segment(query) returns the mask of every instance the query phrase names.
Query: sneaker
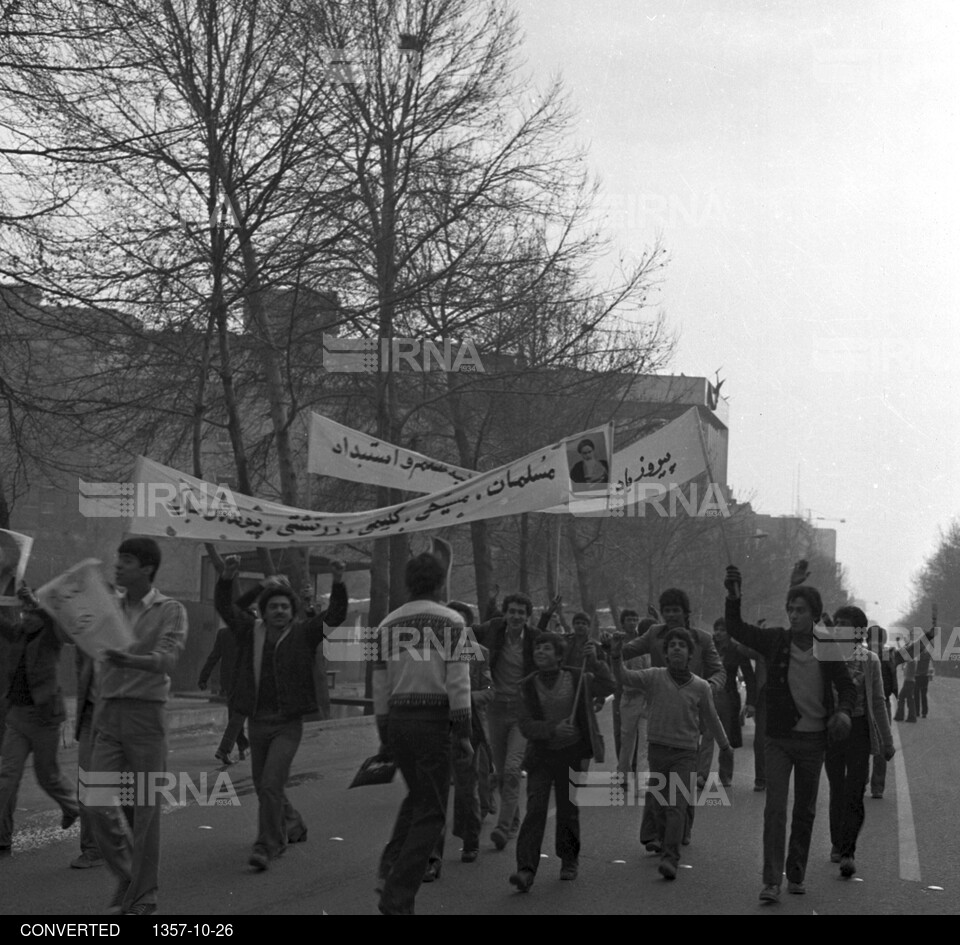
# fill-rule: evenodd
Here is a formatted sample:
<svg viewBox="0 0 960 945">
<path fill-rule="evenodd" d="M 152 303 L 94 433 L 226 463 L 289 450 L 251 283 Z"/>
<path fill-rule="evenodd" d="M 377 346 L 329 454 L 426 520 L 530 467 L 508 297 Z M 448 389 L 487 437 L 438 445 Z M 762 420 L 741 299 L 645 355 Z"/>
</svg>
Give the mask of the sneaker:
<svg viewBox="0 0 960 945">
<path fill-rule="evenodd" d="M 804 895 L 806 892 L 805 886 L 803 882 L 794 882 L 790 881 L 787 888 L 788 893 L 796 895 Z"/>
<path fill-rule="evenodd" d="M 845 856 L 840 861 L 840 873 L 844 878 L 848 878 L 852 876 L 856 873 L 856 867 L 854 858 L 850 856 Z"/>
<path fill-rule="evenodd" d="M 122 914 L 127 915 L 154 915 L 157 911 L 157 905 L 154 903 L 138 903 Z"/>
<path fill-rule="evenodd" d="M 534 882 L 534 874 L 530 871 L 524 869 L 513 874 L 509 878 L 509 882 L 517 888 L 518 893 L 527 893 Z"/>
<path fill-rule="evenodd" d="M 657 841 L 650 841 L 645 844 L 645 849 L 648 853 L 659 854 L 662 849 L 662 844 Z"/>
<path fill-rule="evenodd" d="M 62 815 L 61 826 L 61 830 L 68 830 L 79 819 L 79 810 L 74 810 L 70 811 L 64 811 Z"/>
<path fill-rule="evenodd" d="M 474 863 L 478 858 L 479 850 L 475 849 L 470 850 L 461 850 L 461 863 Z"/>
<path fill-rule="evenodd" d="M 841 861 L 841 857 L 840 852 L 838 847 L 833 846 L 830 853 L 830 863 L 838 863 Z"/>
<path fill-rule="evenodd" d="M 224 766 L 231 766 L 234 762 L 229 753 L 219 750 L 215 754 L 215 759 L 220 762 Z"/>
<path fill-rule="evenodd" d="M 507 844 L 508 840 L 507 836 L 504 831 L 498 827 L 491 830 L 490 838 L 497 850 L 503 850 Z"/>
<path fill-rule="evenodd" d="M 113 897 L 108 905 L 106 912 L 110 915 L 118 915 L 123 914 L 122 906 L 130 885 L 130 880 L 120 880 Z"/>
<path fill-rule="evenodd" d="M 780 899 L 780 885 L 765 885 L 761 891 L 759 898 L 760 902 L 779 903 Z"/>
<path fill-rule="evenodd" d="M 576 864 L 569 863 L 562 866 L 559 877 L 563 881 L 571 881 L 576 880 L 578 873 L 578 865 Z"/>
<path fill-rule="evenodd" d="M 98 867 L 103 865 L 104 861 L 101 856 L 92 854 L 88 852 L 83 852 L 69 864 L 71 868 L 78 869 L 84 869 Z"/>
<path fill-rule="evenodd" d="M 658 871 L 665 880 L 675 880 L 677 876 L 677 868 L 671 863 L 667 861 L 662 861 L 658 867 Z"/>
<path fill-rule="evenodd" d="M 250 856 L 248 860 L 249 865 L 258 871 L 264 871 L 268 869 L 269 864 L 269 860 L 266 854 L 260 851 L 254 851 Z"/>
</svg>

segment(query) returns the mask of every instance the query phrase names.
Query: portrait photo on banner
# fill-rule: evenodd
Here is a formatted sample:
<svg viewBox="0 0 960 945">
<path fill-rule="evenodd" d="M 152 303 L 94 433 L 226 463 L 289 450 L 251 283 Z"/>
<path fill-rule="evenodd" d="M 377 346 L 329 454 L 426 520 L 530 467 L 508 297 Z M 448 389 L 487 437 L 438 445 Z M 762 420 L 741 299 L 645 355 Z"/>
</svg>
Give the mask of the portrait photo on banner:
<svg viewBox="0 0 960 945">
<path fill-rule="evenodd" d="M 567 452 L 570 470 L 571 492 L 584 492 L 601 488 L 609 482 L 609 463 L 610 453 L 605 430 L 599 430 L 577 440 L 569 441 Z"/>
</svg>

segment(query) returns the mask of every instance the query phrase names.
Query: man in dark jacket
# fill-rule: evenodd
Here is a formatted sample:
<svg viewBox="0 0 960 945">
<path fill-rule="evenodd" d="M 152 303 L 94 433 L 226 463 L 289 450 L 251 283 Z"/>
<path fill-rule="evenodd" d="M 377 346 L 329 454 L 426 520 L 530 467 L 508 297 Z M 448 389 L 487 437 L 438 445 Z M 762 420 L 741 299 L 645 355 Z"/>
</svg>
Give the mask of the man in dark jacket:
<svg viewBox="0 0 960 945">
<path fill-rule="evenodd" d="M 765 657 L 768 678 L 763 693 L 766 710 L 766 737 L 765 756 L 767 789 L 764 816 L 764 853 L 762 902 L 778 903 L 784 866 L 788 794 L 791 772 L 794 777 L 794 805 L 786 868 L 789 893 L 802 894 L 822 767 L 828 739 L 844 739 L 849 732 L 857 693 L 841 653 L 814 651 L 814 624 L 821 619 L 823 607 L 819 591 L 807 585 L 793 585 L 786 596 L 790 628 L 761 628 L 744 623 L 741 616 L 741 573 L 733 566 L 727 568 L 724 584 L 727 590 L 725 622 L 729 636 Z M 835 706 L 832 687 L 836 688 L 838 696 Z"/>
<path fill-rule="evenodd" d="M 23 588 L 17 593 L 23 603 L 21 619 L 16 622 L 0 619 L 0 634 L 9 644 L 6 679 L 0 680 L 0 700 L 5 700 L 8 707 L 0 770 L 0 857 L 10 856 L 13 831 L 13 819 L 19 787 L 27 760 L 32 752 L 34 771 L 39 785 L 62 809 L 62 829 L 69 829 L 79 815 L 76 793 L 59 769 L 57 755 L 60 727 L 66 715 L 57 672 L 63 641 L 52 618 L 40 609 L 27 589 Z"/>
<path fill-rule="evenodd" d="M 347 615 L 347 594 L 342 580 L 343 566 L 335 562 L 329 609 L 305 621 L 296 619 L 300 599 L 280 578 L 269 579 L 259 598 L 260 620 L 233 605 L 233 582 L 239 570 L 239 558 L 230 557 L 215 588 L 215 609 L 233 633 L 237 646 L 236 676 L 229 704 L 230 710 L 250 718 L 250 743 L 252 758 L 252 775 L 259 802 L 259 833 L 248 863 L 259 871 L 267 869 L 270 861 L 283 853 L 287 843 L 307 840 L 307 827 L 290 803 L 284 790 L 292 762 L 302 738 L 303 716 L 317 712 L 318 706 L 312 668 L 318 646 L 323 642 L 323 626 L 338 627 Z"/>
<path fill-rule="evenodd" d="M 225 625 L 218 630 L 214 646 L 202 668 L 198 680 L 198 688 L 205 691 L 210 676 L 216 666 L 220 663 L 220 695 L 229 703 L 235 677 L 237 657 L 237 650 L 234 633 Z M 238 746 L 240 762 L 244 760 L 249 743 L 244 731 L 246 717 L 228 708 L 228 722 L 215 755 L 215 759 L 226 765 L 232 765 L 231 753 L 235 744 Z"/>
</svg>

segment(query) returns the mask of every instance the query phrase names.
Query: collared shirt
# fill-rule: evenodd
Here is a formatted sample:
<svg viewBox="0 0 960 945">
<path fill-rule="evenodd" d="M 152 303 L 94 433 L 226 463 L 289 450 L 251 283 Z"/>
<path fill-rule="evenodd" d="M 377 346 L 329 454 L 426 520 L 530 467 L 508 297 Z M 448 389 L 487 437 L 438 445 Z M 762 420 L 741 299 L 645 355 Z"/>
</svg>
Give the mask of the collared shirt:
<svg viewBox="0 0 960 945">
<path fill-rule="evenodd" d="M 155 587 L 151 587 L 147 594 L 137 602 L 130 600 L 126 594 L 119 595 L 121 609 L 127 618 L 131 626 L 135 626 L 140 617 L 154 602 L 158 593 Z"/>
</svg>

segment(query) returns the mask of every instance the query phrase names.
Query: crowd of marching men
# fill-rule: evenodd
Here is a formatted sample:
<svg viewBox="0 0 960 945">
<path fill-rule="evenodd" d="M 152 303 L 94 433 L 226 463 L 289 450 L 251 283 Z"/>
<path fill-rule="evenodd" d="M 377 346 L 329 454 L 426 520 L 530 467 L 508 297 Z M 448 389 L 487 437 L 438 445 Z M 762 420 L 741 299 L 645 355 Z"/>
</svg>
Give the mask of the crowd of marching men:
<svg viewBox="0 0 960 945">
<path fill-rule="evenodd" d="M 515 841 L 515 866 L 508 879 L 518 893 L 528 893 L 536 880 L 552 791 L 556 806 L 555 846 L 562 881 L 576 881 L 580 867 L 580 820 L 570 779 L 594 762 L 615 766 L 626 788 L 645 792 L 638 844 L 656 857 L 664 881 L 676 880 L 682 845 L 690 844 L 698 791 L 706 788 L 717 745 L 720 787 L 729 787 L 744 718 L 754 717 L 754 790 L 765 791 L 762 902 L 778 902 L 785 872 L 788 893 L 802 895 L 821 770 L 825 764 L 830 787 L 831 856 L 845 878 L 854 875 L 868 779 L 872 797 L 883 797 L 886 762 L 894 756 L 888 697 L 899 694 L 896 719 L 925 718 L 932 663 L 922 639 L 900 650 L 886 651 L 883 633 L 857 607 L 841 607 L 830 617 L 802 561 L 794 569 L 786 596 L 787 627 L 750 626 L 741 618 L 742 575 L 731 566 L 723 578 L 728 600 L 711 633 L 690 626 L 691 601 L 682 589 L 666 589 L 647 616 L 624 609 L 617 632 L 598 636 L 585 613 L 576 613 L 567 629 L 557 597 L 534 622 L 532 600 L 522 593 L 509 594 L 477 622 L 471 606 L 446 599 L 447 568 L 441 556 L 426 552 L 409 560 L 405 574 L 409 601 L 384 619 L 373 678 L 380 761 L 399 768 L 408 790 L 379 864 L 377 905 L 383 914 L 412 914 L 418 888 L 441 877 L 452 774 L 454 799 L 451 833 L 461 840 L 460 860 L 476 862 L 484 817 L 493 816 L 489 839 L 498 851 Z M 258 802 L 258 832 L 247 862 L 256 872 L 269 869 L 288 844 L 307 841 L 307 826 L 284 790 L 302 735 L 304 717 L 318 710 L 312 667 L 326 630 L 342 623 L 348 611 L 342 564 L 335 564 L 329 605 L 322 611 L 275 576 L 238 599 L 233 589 L 240 561 L 226 558 L 215 590 L 215 604 L 225 626 L 218 637 L 222 687 L 228 690 L 229 721 L 216 757 L 227 764 L 234 746 L 249 752 Z M 61 808 L 63 829 L 81 820 L 81 851 L 74 868 L 107 864 L 117 883 L 108 913 L 151 915 L 159 908 L 160 802 L 137 791 L 131 804 L 84 805 L 57 765 L 58 731 L 66 716 L 56 672 L 64 635 L 24 587 L 20 589 L 21 609 L 0 620 L 4 648 L 0 686 L 7 724 L 0 745 L 0 860 L 10 857 L 17 792 L 30 753 L 39 784 Z M 153 587 L 162 554 L 152 538 L 127 538 L 118 549 L 114 581 L 135 643 L 95 661 L 78 652 L 77 737 L 81 770 L 141 775 L 166 770 L 165 701 L 188 630 L 185 609 Z M 455 658 L 441 650 L 390 646 L 393 635 L 419 631 L 470 633 L 478 646 Z M 611 695 L 615 742 L 613 759 L 602 742 L 596 716 Z M 792 775 L 794 794 L 790 841 L 786 843 L 788 794 Z M 904 664 L 904 685 L 897 694 L 895 670 Z M 204 687 L 215 659 L 200 674 Z"/>
</svg>

